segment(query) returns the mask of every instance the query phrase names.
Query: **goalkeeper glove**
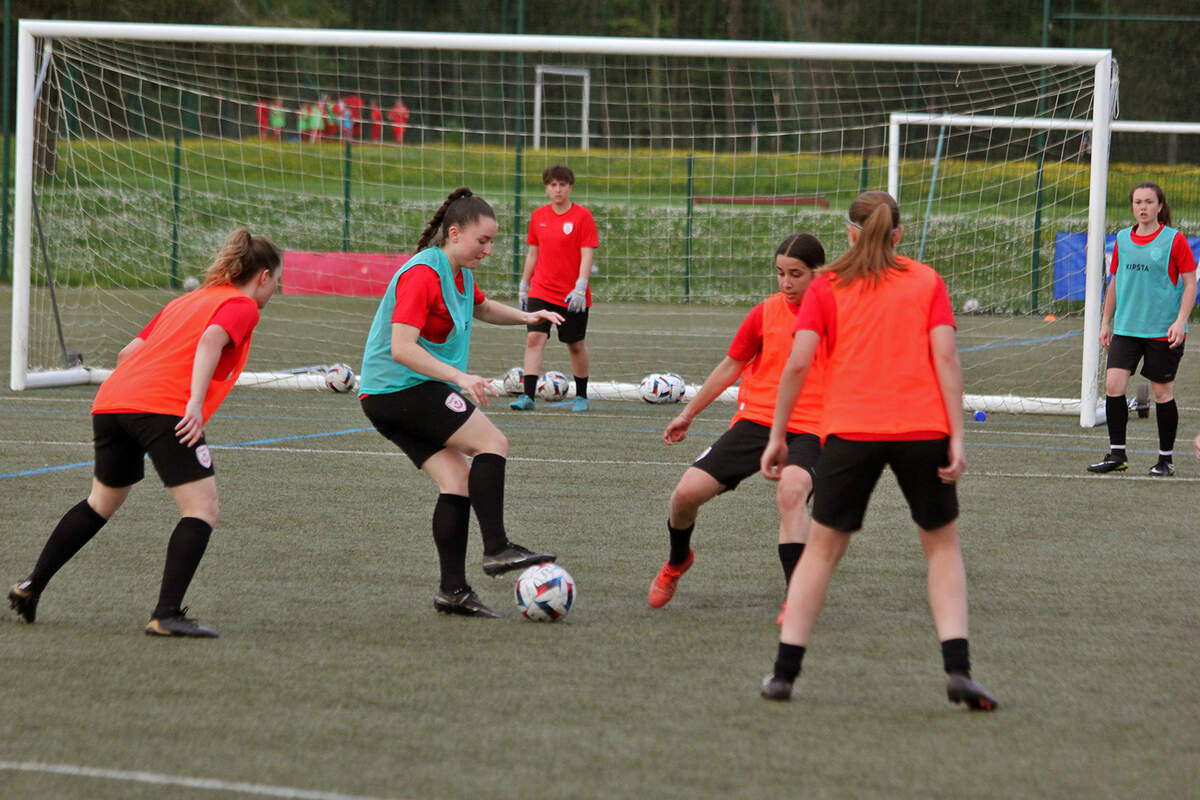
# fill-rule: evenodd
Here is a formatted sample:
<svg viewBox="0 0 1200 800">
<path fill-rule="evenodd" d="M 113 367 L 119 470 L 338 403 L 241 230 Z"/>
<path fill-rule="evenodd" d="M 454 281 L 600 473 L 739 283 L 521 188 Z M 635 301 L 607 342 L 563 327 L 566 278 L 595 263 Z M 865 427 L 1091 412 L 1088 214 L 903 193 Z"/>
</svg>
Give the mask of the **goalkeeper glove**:
<svg viewBox="0 0 1200 800">
<path fill-rule="evenodd" d="M 569 311 L 577 313 L 586 310 L 586 291 L 588 283 L 588 278 L 581 278 L 577 280 L 574 290 L 567 295 L 565 299 L 565 303 Z"/>
<path fill-rule="evenodd" d="M 526 280 L 520 280 L 518 296 L 520 310 L 525 311 L 526 309 L 530 286 L 530 282 Z"/>
</svg>

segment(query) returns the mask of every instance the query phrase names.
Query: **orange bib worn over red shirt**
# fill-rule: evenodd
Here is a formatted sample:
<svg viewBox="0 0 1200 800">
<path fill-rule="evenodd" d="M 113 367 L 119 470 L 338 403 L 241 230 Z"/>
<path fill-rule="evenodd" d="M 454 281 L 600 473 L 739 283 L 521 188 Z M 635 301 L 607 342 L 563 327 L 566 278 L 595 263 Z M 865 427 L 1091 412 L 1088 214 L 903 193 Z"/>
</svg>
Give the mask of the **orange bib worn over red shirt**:
<svg viewBox="0 0 1200 800">
<path fill-rule="evenodd" d="M 121 363 L 101 385 L 92 408 L 92 413 L 155 413 L 183 417 L 189 397 L 193 364 L 198 343 L 213 316 L 224 302 L 247 296 L 235 288 L 227 285 L 195 290 L 170 302 L 159 315 L 144 345 Z M 207 422 L 234 385 L 247 360 L 252 336 L 248 334 L 240 344 L 223 354 L 207 391 L 202 408 L 203 420 Z"/>
<path fill-rule="evenodd" d="M 823 425 L 825 435 L 845 433 L 893 435 L 911 432 L 951 432 L 931 353 L 929 331 L 930 310 L 943 284 L 933 268 L 908 258 L 898 257 L 904 271 L 891 271 L 886 279 L 873 288 L 861 280 L 840 288 L 834 281 L 832 291 L 836 304 L 836 334 L 827 365 L 827 396 L 831 399 L 826 408 Z"/>
<path fill-rule="evenodd" d="M 792 349 L 798 307 L 788 303 L 785 294 L 778 293 L 766 299 L 762 305 L 762 345 L 760 353 L 743 371 L 738 396 L 738 409 L 731 422 L 745 419 L 770 427 L 773 423 L 777 393 L 782 371 L 788 360 Z M 824 389 L 824 363 L 818 356 L 813 362 L 789 419 L 787 429 L 791 433 L 808 433 L 820 435 Z"/>
</svg>

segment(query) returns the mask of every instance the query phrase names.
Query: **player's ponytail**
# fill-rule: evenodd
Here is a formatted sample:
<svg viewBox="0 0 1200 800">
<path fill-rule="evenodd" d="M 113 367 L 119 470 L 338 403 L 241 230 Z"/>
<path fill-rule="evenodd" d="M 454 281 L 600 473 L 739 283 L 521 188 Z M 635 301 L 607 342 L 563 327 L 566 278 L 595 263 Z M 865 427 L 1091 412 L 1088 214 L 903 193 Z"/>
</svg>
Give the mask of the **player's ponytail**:
<svg viewBox="0 0 1200 800">
<path fill-rule="evenodd" d="M 826 255 L 821 243 L 815 236 L 805 233 L 789 235 L 777 248 L 775 252 L 776 256 L 782 255 L 802 261 L 812 270 L 825 265 Z"/>
<path fill-rule="evenodd" d="M 416 247 L 418 252 L 432 245 L 441 247 L 446 242 L 448 229 L 452 226 L 462 228 L 484 217 L 495 219 L 495 214 L 489 204 L 481 198 L 474 195 L 470 188 L 464 186 L 456 189 L 452 192 L 430 220 L 420 237 Z"/>
<path fill-rule="evenodd" d="M 1154 191 L 1160 204 L 1160 208 L 1158 212 L 1158 221 L 1163 224 L 1168 226 L 1172 225 L 1172 213 L 1164 192 L 1158 184 L 1150 181 L 1144 181 L 1135 185 L 1130 192 L 1130 204 L 1132 201 L 1134 192 L 1138 189 L 1147 188 Z"/>
<path fill-rule="evenodd" d="M 271 240 L 264 236 L 254 236 L 244 228 L 239 228 L 228 237 L 204 276 L 203 287 L 227 285 L 243 285 L 256 277 L 265 269 L 273 273 L 280 267 L 282 260 L 281 252 Z"/>
<path fill-rule="evenodd" d="M 861 230 L 855 242 L 847 252 L 823 270 L 837 275 L 837 285 L 844 287 L 858 280 L 866 280 L 871 287 L 883 280 L 889 270 L 904 270 L 897 258 L 894 248 L 895 233 L 900 223 L 898 205 L 888 192 L 870 191 L 861 194 L 852 202 L 848 214 L 849 224 Z"/>
</svg>

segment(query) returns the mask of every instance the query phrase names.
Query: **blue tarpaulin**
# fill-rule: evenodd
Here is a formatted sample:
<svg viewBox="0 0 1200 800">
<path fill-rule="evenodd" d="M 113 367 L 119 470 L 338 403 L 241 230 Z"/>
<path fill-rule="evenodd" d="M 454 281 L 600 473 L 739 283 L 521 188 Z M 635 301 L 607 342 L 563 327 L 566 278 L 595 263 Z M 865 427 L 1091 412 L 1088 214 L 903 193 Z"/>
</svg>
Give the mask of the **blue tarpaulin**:
<svg viewBox="0 0 1200 800">
<path fill-rule="evenodd" d="M 1054 299 L 1085 300 L 1086 274 L 1085 270 L 1087 233 L 1058 233 L 1055 240 L 1054 281 Z M 1108 268 L 1117 234 L 1107 234 L 1105 241 L 1105 276 L 1107 282 Z M 1200 262 L 1200 237 L 1186 237 L 1196 259 Z M 1200 302 L 1199 295 L 1196 302 Z"/>
</svg>

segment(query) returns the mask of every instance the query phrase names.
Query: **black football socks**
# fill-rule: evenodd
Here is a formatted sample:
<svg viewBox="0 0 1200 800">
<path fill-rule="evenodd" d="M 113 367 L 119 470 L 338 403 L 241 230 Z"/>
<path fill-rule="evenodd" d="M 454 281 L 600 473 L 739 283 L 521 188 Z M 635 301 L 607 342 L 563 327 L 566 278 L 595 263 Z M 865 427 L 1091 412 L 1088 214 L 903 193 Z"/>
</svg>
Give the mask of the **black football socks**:
<svg viewBox="0 0 1200 800">
<path fill-rule="evenodd" d="M 40 595 L 51 578 L 64 565 L 85 545 L 89 542 L 106 523 L 107 519 L 99 515 L 84 499 L 65 513 L 51 534 L 44 546 L 32 573 L 29 575 L 30 589 L 36 595 Z"/>
<path fill-rule="evenodd" d="M 468 475 L 468 492 L 471 505 L 474 509 L 481 530 L 485 555 L 494 555 L 504 550 L 508 543 L 503 516 L 506 458 L 496 453 L 482 453 L 474 457 Z"/>
<path fill-rule="evenodd" d="M 587 398 L 588 377 L 584 377 L 574 376 L 574 380 L 576 388 L 576 396 L 582 398 Z"/>
<path fill-rule="evenodd" d="M 1173 449 L 1177 433 L 1179 415 L 1176 403 L 1173 399 L 1164 403 L 1156 403 L 1156 419 L 1159 437 L 1159 461 L 1170 463 L 1173 459 Z"/>
<path fill-rule="evenodd" d="M 526 374 L 523 378 L 524 394 L 528 396 L 531 400 L 535 398 L 536 390 L 539 376 L 536 374 Z"/>
<path fill-rule="evenodd" d="M 1123 460 L 1126 460 L 1126 433 L 1128 418 L 1128 406 L 1124 395 L 1115 397 L 1106 395 L 1106 422 L 1109 435 L 1110 449 L 1113 455 Z"/>
<path fill-rule="evenodd" d="M 433 537 L 438 554 L 441 573 L 440 587 L 444 592 L 453 593 L 468 586 L 465 571 L 465 564 L 468 541 L 468 531 L 470 508 L 470 501 L 467 497 L 451 494 L 439 494 L 434 510 L 432 521 Z"/>
<path fill-rule="evenodd" d="M 158 603 L 152 616 L 159 619 L 180 615 L 183 598 L 205 551 L 212 531 L 212 526 L 203 520 L 192 517 L 183 517 L 177 524 L 170 537 Z"/>
<path fill-rule="evenodd" d="M 967 638 L 955 638 L 941 642 L 941 647 L 944 665 L 945 673 L 957 673 L 969 678 L 970 671 L 969 647 Z"/>
<path fill-rule="evenodd" d="M 694 528 L 694 523 L 686 528 L 680 529 L 672 527 L 668 519 L 668 528 L 670 543 L 670 550 L 668 563 L 674 566 L 682 565 L 686 561 L 690 551 L 690 541 Z"/>
<path fill-rule="evenodd" d="M 790 579 L 805 547 L 805 543 L 789 543 L 778 543 L 778 553 L 780 561 L 785 577 L 785 585 L 790 583 Z"/>
<path fill-rule="evenodd" d="M 774 665 L 774 676 L 778 679 L 793 683 L 801 671 L 802 661 L 806 650 L 805 646 L 788 644 L 781 641 L 778 645 L 777 658 Z"/>
</svg>

